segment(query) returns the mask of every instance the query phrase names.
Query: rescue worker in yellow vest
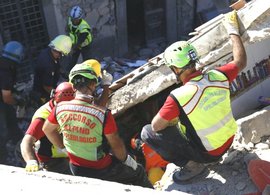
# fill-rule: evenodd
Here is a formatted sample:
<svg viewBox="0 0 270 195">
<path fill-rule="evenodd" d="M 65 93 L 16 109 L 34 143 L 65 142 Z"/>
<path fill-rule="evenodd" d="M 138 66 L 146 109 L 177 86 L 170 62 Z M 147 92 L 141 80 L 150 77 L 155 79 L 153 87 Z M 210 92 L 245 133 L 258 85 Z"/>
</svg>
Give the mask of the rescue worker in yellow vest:
<svg viewBox="0 0 270 195">
<path fill-rule="evenodd" d="M 173 90 L 167 98 L 163 106 L 152 120 L 151 124 L 144 126 L 141 134 L 141 138 L 166 160 L 180 167 L 173 175 L 173 179 L 177 184 L 189 180 L 201 174 L 206 169 L 204 164 L 217 162 L 232 144 L 237 127 L 237 125 L 232 113 L 230 99 L 230 92 L 229 85 L 236 77 L 239 72 L 246 67 L 246 53 L 239 32 L 237 13 L 234 11 L 226 14 L 223 22 L 232 42 L 232 48 L 233 60 L 229 63 L 203 73 L 202 71 L 196 70 L 196 63 L 199 63 L 196 49 L 189 43 L 185 41 L 179 41 L 169 46 L 164 52 L 164 58 L 167 65 L 175 74 L 177 78 L 183 85 Z"/>
<path fill-rule="evenodd" d="M 57 172 L 61 173 L 70 174 L 70 171 L 66 152 L 52 145 L 42 130 L 43 125 L 45 121 L 51 112 L 53 108 L 58 103 L 62 101 L 68 101 L 74 99 L 74 91 L 71 83 L 65 82 L 59 84 L 53 92 L 51 96 L 51 100 L 45 104 L 40 107 L 33 115 L 31 123 L 28 128 L 24 136 L 20 145 L 21 151 L 22 156 L 26 163 L 25 171 L 29 172 L 33 172 L 37 171 L 41 169 L 49 171 Z"/>
<path fill-rule="evenodd" d="M 43 131 L 52 143 L 60 148 L 66 148 L 70 161 L 70 168 L 73 175 L 95 178 L 129 184 L 152 188 L 152 186 L 147 177 L 144 168 L 133 159 L 128 153 L 124 144 L 123 140 L 119 137 L 116 123 L 110 111 L 104 107 L 99 106 L 94 103 L 93 93 L 95 89 L 98 79 L 96 74 L 93 69 L 89 65 L 82 63 L 74 66 L 70 72 L 69 79 L 76 91 L 74 100 L 58 104 L 53 110 L 43 126 Z M 59 134 L 57 130 L 59 127 L 63 135 L 63 139 Z M 108 150 L 107 146 L 107 142 L 110 147 Z"/>
<path fill-rule="evenodd" d="M 81 53 L 82 55 L 83 61 L 90 59 L 91 53 L 91 46 L 92 38 L 91 29 L 88 23 L 83 19 L 84 13 L 82 9 L 82 8 L 77 5 L 73 6 L 70 12 L 68 19 L 66 30 L 72 41 L 72 55 L 71 60 L 67 68 L 68 73 L 74 65 L 77 64 L 78 59 Z"/>
</svg>

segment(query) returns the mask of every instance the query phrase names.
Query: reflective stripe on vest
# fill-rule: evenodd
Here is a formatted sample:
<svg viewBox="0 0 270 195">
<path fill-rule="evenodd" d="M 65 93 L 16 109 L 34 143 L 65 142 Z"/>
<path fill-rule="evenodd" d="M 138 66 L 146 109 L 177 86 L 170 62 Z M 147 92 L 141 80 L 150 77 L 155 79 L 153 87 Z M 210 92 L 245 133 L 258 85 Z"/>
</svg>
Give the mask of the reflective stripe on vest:
<svg viewBox="0 0 270 195">
<path fill-rule="evenodd" d="M 221 123 L 217 123 L 217 124 L 205 129 L 201 129 L 197 131 L 196 131 L 199 137 L 200 137 L 203 144 L 208 151 L 210 151 L 214 149 L 213 147 L 207 138 L 207 136 L 213 134 L 211 133 L 215 133 L 217 129 L 221 129 L 223 126 L 223 124 L 227 124 L 233 117 L 231 112 L 227 114 L 220 122 Z M 226 139 L 225 141 L 227 141 Z"/>
<path fill-rule="evenodd" d="M 102 149 L 103 133 L 103 125 L 105 118 L 105 110 L 96 106 L 77 100 L 72 100 L 71 102 L 58 103 L 56 110 L 56 117 L 58 122 L 60 126 L 61 131 L 63 134 L 64 144 L 68 152 L 78 157 L 88 160 L 92 161 L 96 161 L 102 158 L 105 154 Z"/>
<path fill-rule="evenodd" d="M 69 16 L 68 23 L 69 35 L 71 39 L 73 44 L 76 44 L 78 40 L 79 35 L 80 33 L 84 33 L 87 32 L 88 34 L 85 40 L 80 46 L 80 47 L 84 47 L 88 45 L 92 42 L 91 28 L 90 27 L 86 21 L 82 19 L 81 23 L 78 25 L 74 33 L 73 29 L 72 31 L 73 27 L 72 22 L 71 23 L 71 19 Z"/>
<path fill-rule="evenodd" d="M 188 117 L 195 129 L 203 144 L 208 151 L 216 149 L 220 147 L 232 136 L 233 136 L 237 129 L 237 125 L 233 117 L 231 109 L 230 100 L 229 82 L 224 74 L 215 70 L 211 70 L 207 74 L 198 76 L 199 77 L 194 78 L 183 86 L 171 92 L 172 95 L 177 99 L 179 103 L 183 108 Z"/>
</svg>

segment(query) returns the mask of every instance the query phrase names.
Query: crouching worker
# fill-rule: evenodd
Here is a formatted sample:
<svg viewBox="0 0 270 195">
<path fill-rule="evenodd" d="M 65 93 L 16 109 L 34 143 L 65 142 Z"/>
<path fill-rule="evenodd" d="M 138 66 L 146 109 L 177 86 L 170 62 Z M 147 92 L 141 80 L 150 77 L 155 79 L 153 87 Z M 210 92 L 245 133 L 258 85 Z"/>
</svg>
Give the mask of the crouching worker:
<svg viewBox="0 0 270 195">
<path fill-rule="evenodd" d="M 35 112 L 30 125 L 21 143 L 21 153 L 26 163 L 26 167 L 25 168 L 27 172 L 34 172 L 40 169 L 44 169 L 48 171 L 70 174 L 69 164 L 66 152 L 54 146 L 47 138 L 42 130 L 43 125 L 45 121 L 49 115 L 56 104 L 62 101 L 68 101 L 74 98 L 74 91 L 71 83 L 65 82 L 59 84 L 51 96 L 51 100 L 42 106 Z"/>
<path fill-rule="evenodd" d="M 115 121 L 110 111 L 103 107 L 94 104 L 93 91 L 94 93 L 98 80 L 97 75 L 91 67 L 83 63 L 73 67 L 69 75 L 69 79 L 76 91 L 75 95 L 75 99 L 68 102 L 64 102 L 57 105 L 53 110 L 43 126 L 43 130 L 51 142 L 55 145 L 63 149 L 66 148 L 70 161 L 70 167 L 73 175 L 82 176 L 117 182 L 125 184 L 129 184 L 152 188 L 153 188 L 147 177 L 144 168 L 139 164 L 129 155 L 121 138 L 119 137 Z M 104 146 L 106 142 L 108 143 L 113 155 L 109 153 L 108 149 Z M 63 138 L 59 134 L 57 129 L 60 128 Z"/>
<path fill-rule="evenodd" d="M 199 60 L 196 50 L 191 44 L 185 41 L 178 41 L 167 48 L 164 53 L 164 58 L 167 65 L 173 71 L 177 78 L 184 85 L 173 90 L 167 98 L 163 106 L 155 116 L 150 125 L 144 126 L 141 135 L 142 140 L 158 153 L 166 160 L 180 167 L 173 175 L 173 180 L 177 183 L 187 182 L 197 176 L 202 176 L 205 169 L 205 163 L 218 162 L 221 158 L 228 150 L 233 142 L 234 136 L 237 130 L 237 124 L 232 114 L 230 96 L 230 84 L 236 77 L 238 73 L 246 67 L 246 53 L 240 36 L 237 15 L 235 11 L 227 14 L 224 21 L 227 26 L 228 33 L 232 42 L 232 48 L 233 60 L 227 64 L 205 72 L 197 71 L 195 67 Z"/>
</svg>

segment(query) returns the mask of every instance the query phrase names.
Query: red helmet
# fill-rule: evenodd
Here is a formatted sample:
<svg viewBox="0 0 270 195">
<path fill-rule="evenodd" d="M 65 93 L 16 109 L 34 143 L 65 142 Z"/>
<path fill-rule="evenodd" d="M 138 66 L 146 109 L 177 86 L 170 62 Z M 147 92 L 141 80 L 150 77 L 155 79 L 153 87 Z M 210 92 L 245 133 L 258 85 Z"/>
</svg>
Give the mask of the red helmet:
<svg viewBox="0 0 270 195">
<path fill-rule="evenodd" d="M 51 98 L 53 98 L 57 103 L 63 101 L 69 101 L 73 99 L 74 99 L 74 94 L 75 92 L 71 83 L 67 82 L 62 82 L 64 83 L 59 84 L 56 89 L 52 91 Z"/>
</svg>

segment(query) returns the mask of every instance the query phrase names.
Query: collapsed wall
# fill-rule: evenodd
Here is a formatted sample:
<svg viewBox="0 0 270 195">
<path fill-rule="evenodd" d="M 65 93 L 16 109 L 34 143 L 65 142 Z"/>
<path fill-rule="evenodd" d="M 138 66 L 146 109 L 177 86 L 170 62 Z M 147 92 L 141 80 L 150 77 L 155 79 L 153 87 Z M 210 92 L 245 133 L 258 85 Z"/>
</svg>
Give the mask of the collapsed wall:
<svg viewBox="0 0 270 195">
<path fill-rule="evenodd" d="M 123 114 L 128 109 L 140 103 L 172 86 L 176 83 L 175 77 L 171 70 L 164 65 L 163 55 L 162 53 L 157 56 L 149 60 L 149 62 L 118 80 L 113 83 L 109 88 L 113 91 L 108 105 L 114 115 L 117 116 Z M 195 29 L 197 35 L 190 39 L 189 41 L 197 48 L 202 64 L 208 64 L 207 68 L 214 66 L 223 64 L 231 59 L 232 54 L 231 51 L 231 42 L 229 41 L 229 37 L 222 22 L 224 15 L 222 14 Z M 259 0 L 255 0 L 246 4 L 242 9 L 238 10 L 239 21 L 240 25 L 240 30 L 244 44 L 246 45 L 265 40 L 270 38 L 270 1 Z"/>
</svg>

